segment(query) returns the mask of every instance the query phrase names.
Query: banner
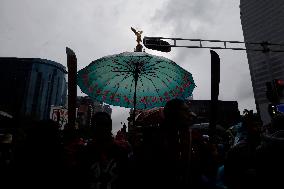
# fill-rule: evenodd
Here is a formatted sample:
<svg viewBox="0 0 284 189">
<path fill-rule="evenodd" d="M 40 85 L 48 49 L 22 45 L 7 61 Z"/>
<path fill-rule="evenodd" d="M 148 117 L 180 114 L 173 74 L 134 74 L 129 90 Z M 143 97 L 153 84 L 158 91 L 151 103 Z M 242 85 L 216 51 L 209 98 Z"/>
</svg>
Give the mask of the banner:
<svg viewBox="0 0 284 189">
<path fill-rule="evenodd" d="M 50 115 L 50 119 L 51 119 L 59 123 L 60 127 L 60 131 L 61 129 L 62 131 L 68 122 L 68 111 L 67 109 L 60 106 L 52 106 L 51 108 Z"/>
</svg>

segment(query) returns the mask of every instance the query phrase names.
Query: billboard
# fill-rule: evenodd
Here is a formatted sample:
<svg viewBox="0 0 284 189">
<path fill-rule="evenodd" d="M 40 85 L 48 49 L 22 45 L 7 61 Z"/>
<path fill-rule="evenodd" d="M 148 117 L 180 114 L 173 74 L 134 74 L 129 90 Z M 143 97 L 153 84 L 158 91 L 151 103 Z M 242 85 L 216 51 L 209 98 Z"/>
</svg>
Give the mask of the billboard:
<svg viewBox="0 0 284 189">
<path fill-rule="evenodd" d="M 50 119 L 51 119 L 59 123 L 60 127 L 60 131 L 61 129 L 62 131 L 68 122 L 68 110 L 65 108 L 61 106 L 52 106 L 50 112 Z"/>
</svg>

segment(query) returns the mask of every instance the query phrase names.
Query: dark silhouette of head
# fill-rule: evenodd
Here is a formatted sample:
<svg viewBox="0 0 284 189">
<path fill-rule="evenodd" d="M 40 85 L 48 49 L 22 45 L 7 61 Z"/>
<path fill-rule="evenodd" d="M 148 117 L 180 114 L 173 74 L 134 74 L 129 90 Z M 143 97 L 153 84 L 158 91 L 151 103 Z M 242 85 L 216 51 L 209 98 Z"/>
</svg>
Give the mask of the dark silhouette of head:
<svg viewBox="0 0 284 189">
<path fill-rule="evenodd" d="M 184 100 L 180 99 L 173 99 L 169 101 L 168 101 L 165 106 L 164 109 L 165 120 L 166 122 L 175 123 L 178 125 L 187 125 L 190 123 L 191 119 L 190 115 L 189 107 L 185 102 Z"/>
<path fill-rule="evenodd" d="M 97 112 L 92 118 L 91 122 L 91 126 L 95 140 L 107 140 L 112 138 L 112 120 L 109 114 L 105 112 Z"/>
<path fill-rule="evenodd" d="M 243 127 L 246 132 L 247 132 L 248 136 L 248 141 L 250 145 L 252 145 L 253 148 L 259 145 L 261 141 L 261 127 L 262 123 L 260 117 L 256 114 L 254 114 L 252 110 L 251 110 L 243 116 L 242 121 Z"/>
</svg>

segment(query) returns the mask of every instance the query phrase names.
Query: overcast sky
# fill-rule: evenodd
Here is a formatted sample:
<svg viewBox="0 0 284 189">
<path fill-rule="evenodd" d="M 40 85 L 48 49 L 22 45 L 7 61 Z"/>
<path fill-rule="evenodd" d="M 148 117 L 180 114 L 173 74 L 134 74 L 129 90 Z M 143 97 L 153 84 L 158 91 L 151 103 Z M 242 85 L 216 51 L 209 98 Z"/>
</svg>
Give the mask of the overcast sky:
<svg viewBox="0 0 284 189">
<path fill-rule="evenodd" d="M 106 0 L 102 1 L 96 0 L 0 0 L 0 57 L 34 57 L 52 60 L 60 63 L 66 66 L 65 46 L 69 47 L 75 51 L 78 61 L 78 69 L 82 69 L 94 60 L 107 55 L 133 50 L 136 44 L 135 36 L 130 29 L 131 26 L 144 31 L 144 36 L 154 36 L 211 39 L 230 40 L 238 40 L 243 41 L 243 36 L 240 18 L 239 1 L 233 0 L 150 0 Z M 245 51 L 218 50 L 221 60 L 221 79 L 219 100 L 238 100 L 240 112 L 245 108 L 255 109 L 255 105 L 253 95 L 246 54 Z M 161 55 L 171 59 L 187 70 L 192 73 L 197 86 L 193 93 L 195 99 L 210 99 L 210 53 L 208 49 L 191 49 L 175 48 L 169 53 L 160 53 L 149 50 L 145 52 L 157 55 Z M 113 114 L 114 130 L 116 131 L 121 127 L 120 122 L 125 122 L 128 115 L 129 109 L 113 107 Z"/>
</svg>

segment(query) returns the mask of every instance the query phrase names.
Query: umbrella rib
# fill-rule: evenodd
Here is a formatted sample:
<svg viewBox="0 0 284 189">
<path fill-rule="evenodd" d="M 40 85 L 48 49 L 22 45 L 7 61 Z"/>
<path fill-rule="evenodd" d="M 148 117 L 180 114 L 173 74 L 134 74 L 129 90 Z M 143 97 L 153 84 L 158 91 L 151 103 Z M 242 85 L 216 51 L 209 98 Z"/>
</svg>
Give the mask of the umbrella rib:
<svg viewBox="0 0 284 189">
<path fill-rule="evenodd" d="M 140 78 L 139 76 L 140 83 L 141 81 L 142 89 L 143 93 L 145 93 L 145 90 L 143 86 L 144 86 L 142 80 L 141 76 Z"/>
<path fill-rule="evenodd" d="M 128 61 L 124 61 L 129 67 L 133 69 L 133 65 L 132 62 L 134 62 L 133 57 L 134 56 L 130 56 L 130 60 Z M 132 69 L 132 71 L 133 71 L 133 70 Z"/>
<path fill-rule="evenodd" d="M 126 78 L 130 77 L 128 73 L 127 75 L 120 80 L 117 84 L 118 84 L 116 90 L 115 88 L 116 92 L 115 90 L 114 95 L 115 97 L 119 88 L 120 83 L 125 79 L 128 79 Z M 114 98 L 110 101 L 113 102 Z"/>
<path fill-rule="evenodd" d="M 123 75 L 121 76 L 128 74 L 126 71 L 125 73 L 121 74 L 117 74 L 111 77 L 106 78 L 105 80 L 109 80 L 110 81 L 106 83 L 106 85 L 110 83 L 109 82 L 113 79 L 118 76 L 119 76 Z M 96 81 L 98 80 L 94 80 L 92 81 Z"/>
<path fill-rule="evenodd" d="M 118 65 L 122 67 L 120 67 L 109 65 L 106 66 L 116 69 L 115 68 L 119 69 L 123 69 L 123 71 L 130 71 L 126 69 L 125 69 L 124 65 L 120 64 L 122 65 Z"/>
<path fill-rule="evenodd" d="M 146 65 L 147 62 L 149 62 L 153 57 L 150 56 L 144 56 L 143 58 L 146 58 L 143 61 L 145 63 L 143 65 Z M 146 60 L 145 60 L 146 59 Z"/>
<path fill-rule="evenodd" d="M 158 72 L 160 72 L 160 73 L 165 75 L 174 81 L 178 84 L 177 80 L 176 80 L 171 76 L 170 76 L 166 73 L 159 70 L 155 70 Z M 178 75 L 180 75 L 176 72 L 174 72 Z"/>
<path fill-rule="evenodd" d="M 143 84 L 142 79 L 143 78 L 139 77 L 140 83 L 141 81 L 142 89 L 143 93 L 145 93 L 144 85 Z M 145 110 L 146 108 L 146 104 L 144 104 Z"/>
<path fill-rule="evenodd" d="M 161 73 L 168 77 L 178 84 L 177 80 L 176 80 L 172 77 L 163 72 L 159 71 Z M 156 74 L 157 73 L 152 73 L 151 77 L 152 76 L 160 79 Z M 161 79 L 162 82 L 167 86 L 165 82 Z"/>
<path fill-rule="evenodd" d="M 125 61 L 123 61 L 127 64 L 125 65 L 121 63 L 117 61 L 119 60 L 114 60 L 112 61 L 119 65 L 123 67 L 122 68 L 126 66 L 127 68 L 128 69 L 132 71 L 133 70 L 133 66 L 132 68 L 131 64 L 128 63 L 130 62 Z"/>
<path fill-rule="evenodd" d="M 154 72 L 158 70 L 159 72 L 159 69 L 166 69 L 171 71 L 178 75 L 182 72 L 180 70 L 179 72 L 173 71 L 173 69 L 168 68 L 165 66 L 156 66 L 158 67 L 153 67 L 150 69 L 145 69 L 144 68 L 143 73 L 147 73 L 145 74 L 150 73 L 153 71 Z"/>
<path fill-rule="evenodd" d="M 123 66 L 118 69 L 120 69 L 124 67 L 127 67 L 129 69 L 133 68 L 131 67 L 132 66 L 127 63 L 129 62 L 126 62 L 126 65 L 122 64 L 115 59 L 113 59 L 109 60 L 113 63 L 115 63 L 119 65 L 119 66 Z M 110 65 L 100 65 L 101 62 L 104 62 L 102 61 L 97 61 L 99 62 L 94 61 L 93 63 L 92 61 L 92 64 L 96 63 L 99 64 L 97 67 L 97 69 L 99 69 L 107 66 L 110 67 L 114 68 L 114 66 Z"/>
<path fill-rule="evenodd" d="M 128 65 L 124 65 L 120 63 L 113 64 L 116 66 L 113 66 L 109 65 L 110 67 L 115 68 L 121 69 L 130 70 L 131 69 Z M 119 66 L 120 66 L 120 67 L 119 68 Z"/>
<path fill-rule="evenodd" d="M 159 97 L 160 96 L 161 96 L 159 93 L 159 92 L 156 86 L 153 81 L 149 78 L 147 76 L 149 75 L 145 76 L 147 75 L 143 75 L 146 79 L 150 80 L 150 81 L 153 85 Z"/>
<path fill-rule="evenodd" d="M 148 62 L 155 57 L 151 56 L 144 56 L 147 58 L 147 62 Z"/>
<path fill-rule="evenodd" d="M 138 57 L 138 61 L 136 61 L 132 60 L 133 57 L 131 57 L 131 58 L 132 65 L 137 64 L 133 62 L 137 62 L 138 64 L 138 66 L 140 66 L 141 60 L 141 58 L 144 58 L 140 56 Z M 135 66 L 136 68 L 136 65 Z"/>
<path fill-rule="evenodd" d="M 129 94 L 132 94 L 132 89 L 134 78 L 135 77 L 133 77 L 130 88 Z M 128 100 L 128 107 L 130 103 Z"/>
<path fill-rule="evenodd" d="M 131 56 L 130 60 L 127 62 L 126 62 L 130 67 L 131 65 L 132 70 L 130 71 L 134 71 L 136 66 L 135 65 L 134 66 L 135 62 L 139 62 L 138 61 L 134 61 L 133 56 Z"/>
<path fill-rule="evenodd" d="M 157 73 L 157 71 L 165 75 L 177 83 L 178 83 L 174 78 L 170 76 L 166 73 L 159 70 L 159 68 L 166 68 L 166 67 L 156 66 L 158 67 L 154 67 L 153 69 L 144 70 L 146 71 L 142 72 L 147 74 L 147 71 L 156 71 Z M 180 75 L 180 73 L 174 71 L 175 74 Z M 167 68 L 168 70 L 173 71 L 172 69 L 168 68 Z M 161 62 L 163 61 L 158 61 Z"/>
<path fill-rule="evenodd" d="M 155 61 L 154 63 L 146 65 L 144 69 L 147 70 L 149 69 L 147 68 L 152 68 L 153 66 L 157 66 L 157 64 L 164 62 L 162 61 Z"/>
<path fill-rule="evenodd" d="M 164 67 L 153 67 L 150 69 L 146 69 L 142 71 L 154 71 L 161 68 L 166 68 Z"/>
<path fill-rule="evenodd" d="M 139 61 L 143 63 L 141 67 L 142 68 L 141 71 L 144 71 L 149 65 L 146 64 L 151 60 L 151 58 L 147 60 L 144 58 L 150 58 L 148 57 L 139 57 Z"/>
<path fill-rule="evenodd" d="M 97 69 L 90 72 L 88 73 L 91 74 L 95 72 L 99 72 L 99 69 L 106 67 L 117 68 L 119 67 L 117 67 L 109 65 L 105 66 L 101 66 L 96 68 Z M 105 73 L 100 73 L 100 75 L 109 74 L 109 72 L 103 72 Z M 129 71 L 127 70 L 121 70 L 124 71 Z M 122 67 L 120 68 L 119 69 L 123 68 Z"/>
<path fill-rule="evenodd" d="M 108 67 L 115 68 L 122 69 L 122 67 L 120 68 L 114 66 L 108 65 L 106 66 Z M 109 72 L 105 72 L 100 74 L 101 76 L 107 74 L 109 74 Z M 93 72 L 96 72 L 98 70 L 95 70 L 89 73 L 89 74 Z M 122 72 L 125 71 L 126 71 L 126 72 L 130 70 L 121 70 Z M 102 66 L 97 69 L 102 68 L 103 68 L 103 66 Z M 118 76 L 119 75 L 115 75 L 114 77 Z"/>
<path fill-rule="evenodd" d="M 106 85 L 110 84 L 110 81 L 116 77 L 119 76 L 124 76 L 125 74 L 125 78 L 130 74 L 128 73 L 124 73 L 122 74 L 118 74 L 109 79 L 107 80 L 109 80 L 106 84 Z"/>
<path fill-rule="evenodd" d="M 153 75 L 151 76 L 161 80 L 162 83 L 170 90 L 171 90 L 169 86 L 160 78 L 156 75 Z M 153 83 L 152 79 L 148 78 L 146 79 L 148 79 Z"/>
<path fill-rule="evenodd" d="M 165 62 L 165 61 L 158 59 L 159 60 L 155 60 L 151 63 L 153 64 L 148 64 L 147 66 L 157 65 L 156 64 L 158 63 Z M 153 57 L 149 59 L 149 60 L 153 59 Z"/>
<path fill-rule="evenodd" d="M 159 68 L 166 69 L 171 71 L 177 74 L 178 75 L 183 71 L 179 71 L 179 73 L 175 71 L 172 70 L 174 69 L 169 69 L 171 68 L 157 66 L 157 69 L 154 69 L 159 71 Z"/>
</svg>

